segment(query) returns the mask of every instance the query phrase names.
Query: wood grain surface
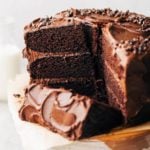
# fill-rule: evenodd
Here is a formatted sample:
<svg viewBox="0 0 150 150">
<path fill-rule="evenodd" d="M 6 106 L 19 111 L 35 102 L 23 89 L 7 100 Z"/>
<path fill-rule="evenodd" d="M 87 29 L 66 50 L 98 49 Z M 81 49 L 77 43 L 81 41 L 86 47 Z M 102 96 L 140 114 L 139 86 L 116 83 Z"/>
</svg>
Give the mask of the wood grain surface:
<svg viewBox="0 0 150 150">
<path fill-rule="evenodd" d="M 98 136 L 92 137 L 91 139 L 97 140 L 105 142 L 108 146 L 112 148 L 112 150 L 150 150 L 150 122 L 134 127 L 123 129 L 116 129 L 111 132 L 111 133 Z"/>
</svg>

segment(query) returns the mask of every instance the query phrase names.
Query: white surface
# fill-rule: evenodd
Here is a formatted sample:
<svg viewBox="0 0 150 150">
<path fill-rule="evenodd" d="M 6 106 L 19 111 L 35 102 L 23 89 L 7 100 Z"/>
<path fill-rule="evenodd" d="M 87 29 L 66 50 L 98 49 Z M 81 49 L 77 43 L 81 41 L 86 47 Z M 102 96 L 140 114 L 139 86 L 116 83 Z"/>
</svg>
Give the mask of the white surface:
<svg viewBox="0 0 150 150">
<path fill-rule="evenodd" d="M 23 150 L 22 146 L 21 145 L 21 141 L 18 135 L 14 126 L 14 123 L 8 110 L 8 107 L 6 102 L 0 102 L 0 150 Z"/>
<path fill-rule="evenodd" d="M 55 148 L 51 148 L 51 150 L 112 150 L 107 146 L 106 145 L 104 142 L 94 141 L 83 141 L 81 142 L 75 142 L 71 144 L 66 145 L 62 147 L 59 146 Z"/>
<path fill-rule="evenodd" d="M 10 79 L 14 79 L 17 73 L 19 73 L 20 59 L 20 55 L 18 47 L 17 47 L 14 45 L 8 44 L 6 45 L 0 44 L 0 71 L 1 69 L 0 78 L 0 101 L 2 100 L 6 100 L 7 98 L 7 88 L 8 82 Z"/>
</svg>

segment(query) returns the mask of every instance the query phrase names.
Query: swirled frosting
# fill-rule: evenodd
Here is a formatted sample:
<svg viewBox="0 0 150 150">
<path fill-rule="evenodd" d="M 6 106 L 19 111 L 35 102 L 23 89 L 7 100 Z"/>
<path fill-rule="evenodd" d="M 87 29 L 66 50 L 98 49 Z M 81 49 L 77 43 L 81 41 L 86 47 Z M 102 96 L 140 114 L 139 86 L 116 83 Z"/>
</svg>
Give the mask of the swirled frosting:
<svg viewBox="0 0 150 150">
<path fill-rule="evenodd" d="M 60 134 L 65 137 L 69 138 L 71 140 L 79 139 L 81 137 L 93 135 L 97 133 L 105 132 L 109 130 L 117 124 L 121 123 L 122 118 L 121 113 L 111 108 L 105 104 L 101 104 L 86 96 L 84 96 L 70 92 L 70 91 L 59 88 L 60 89 L 54 89 L 43 86 L 39 84 L 31 84 L 26 90 L 25 97 L 25 101 L 22 107 L 19 112 L 21 119 L 27 121 L 39 124 L 46 127 L 52 131 Z M 113 117 L 108 120 L 108 116 L 113 116 Z M 106 117 L 105 119 L 103 118 L 104 114 Z M 102 125 L 106 122 L 106 126 Z"/>
</svg>

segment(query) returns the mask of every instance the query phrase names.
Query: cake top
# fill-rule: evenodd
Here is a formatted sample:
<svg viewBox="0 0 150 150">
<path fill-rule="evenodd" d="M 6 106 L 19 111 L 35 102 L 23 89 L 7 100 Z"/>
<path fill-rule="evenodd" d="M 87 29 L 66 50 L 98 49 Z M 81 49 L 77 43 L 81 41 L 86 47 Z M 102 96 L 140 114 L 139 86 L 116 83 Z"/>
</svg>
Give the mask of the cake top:
<svg viewBox="0 0 150 150">
<path fill-rule="evenodd" d="M 142 32 L 150 32 L 150 17 L 146 17 L 146 16 L 134 13 L 128 11 L 124 12 L 117 10 L 114 11 L 108 8 L 106 9 L 100 9 L 102 10 L 94 9 L 69 9 L 56 14 L 54 17 L 40 18 L 38 18 L 31 22 L 29 25 L 25 26 L 25 32 L 30 32 L 45 28 L 57 26 L 61 26 L 67 24 L 65 25 L 71 24 L 75 22 L 76 23 L 79 21 L 79 22 L 82 20 L 87 21 L 88 18 L 90 23 L 90 19 L 92 19 L 98 20 L 94 23 L 97 23 L 101 21 L 101 19 L 103 23 L 112 21 L 110 22 L 130 23 L 134 24 L 138 26 L 139 26 L 139 30 Z M 80 21 L 78 19 L 82 19 Z"/>
</svg>

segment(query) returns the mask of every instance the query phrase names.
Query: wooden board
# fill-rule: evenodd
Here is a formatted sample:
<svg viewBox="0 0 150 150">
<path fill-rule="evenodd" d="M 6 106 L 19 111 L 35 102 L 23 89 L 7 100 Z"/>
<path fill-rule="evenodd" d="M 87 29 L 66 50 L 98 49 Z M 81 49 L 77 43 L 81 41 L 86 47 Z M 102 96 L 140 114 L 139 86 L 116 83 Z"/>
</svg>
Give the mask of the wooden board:
<svg viewBox="0 0 150 150">
<path fill-rule="evenodd" d="M 98 136 L 97 136 L 90 138 L 90 139 L 102 141 L 104 142 L 110 147 L 114 150 L 150 150 L 150 122 L 149 122 L 142 125 L 134 127 L 123 129 L 116 129 L 111 132 L 111 133 Z"/>
</svg>

